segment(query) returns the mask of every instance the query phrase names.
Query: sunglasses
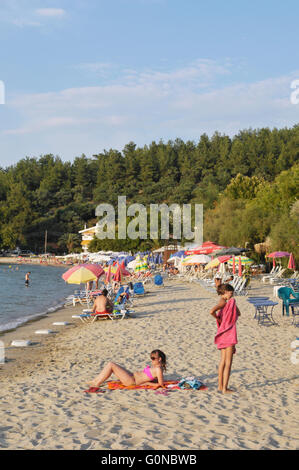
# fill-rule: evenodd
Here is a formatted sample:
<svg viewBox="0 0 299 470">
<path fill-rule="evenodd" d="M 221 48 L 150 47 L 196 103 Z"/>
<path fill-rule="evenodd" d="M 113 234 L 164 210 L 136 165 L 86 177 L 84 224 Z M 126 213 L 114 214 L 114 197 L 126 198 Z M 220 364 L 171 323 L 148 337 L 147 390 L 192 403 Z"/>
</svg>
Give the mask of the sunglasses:
<svg viewBox="0 0 299 470">
<path fill-rule="evenodd" d="M 152 361 L 155 360 L 159 359 L 159 357 L 150 356 L 150 358 Z"/>
</svg>

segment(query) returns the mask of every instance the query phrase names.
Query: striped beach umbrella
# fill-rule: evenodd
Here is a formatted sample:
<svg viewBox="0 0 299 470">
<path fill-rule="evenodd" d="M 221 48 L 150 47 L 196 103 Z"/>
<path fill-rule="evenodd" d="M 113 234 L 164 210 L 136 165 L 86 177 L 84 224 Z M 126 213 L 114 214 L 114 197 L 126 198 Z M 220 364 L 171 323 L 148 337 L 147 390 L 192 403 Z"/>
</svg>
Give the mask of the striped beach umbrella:
<svg viewBox="0 0 299 470">
<path fill-rule="evenodd" d="M 67 283 L 72 284 L 77 284 L 86 283 L 90 281 L 95 281 L 105 273 L 101 266 L 97 265 L 89 264 L 84 264 L 82 265 L 78 265 L 71 268 L 62 275 L 62 277 Z"/>
<path fill-rule="evenodd" d="M 145 260 L 141 260 L 137 262 L 134 268 L 134 272 L 139 273 L 139 272 L 143 272 L 148 270 L 148 265 L 146 261 Z"/>
<path fill-rule="evenodd" d="M 248 266 L 254 263 L 254 260 L 251 259 L 247 257 L 243 256 L 239 256 L 238 258 L 237 256 L 238 261 L 240 260 L 242 265 L 246 266 L 247 264 Z M 228 262 L 229 265 L 233 266 L 233 259 L 230 259 Z"/>
</svg>

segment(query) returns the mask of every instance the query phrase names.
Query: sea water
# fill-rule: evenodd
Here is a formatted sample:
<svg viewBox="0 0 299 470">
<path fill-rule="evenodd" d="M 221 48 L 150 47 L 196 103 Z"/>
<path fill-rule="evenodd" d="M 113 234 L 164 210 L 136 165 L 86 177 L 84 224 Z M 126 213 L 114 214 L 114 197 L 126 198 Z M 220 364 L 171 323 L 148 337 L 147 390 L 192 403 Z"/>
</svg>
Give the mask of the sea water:
<svg viewBox="0 0 299 470">
<path fill-rule="evenodd" d="M 66 298 L 73 293 L 78 286 L 66 284 L 61 276 L 68 269 L 66 268 L 38 265 L 32 265 L 0 264 L 0 332 L 13 329 L 35 318 L 55 311 L 63 306 Z M 25 286 L 25 274 L 30 271 L 31 272 L 29 285 Z"/>
</svg>

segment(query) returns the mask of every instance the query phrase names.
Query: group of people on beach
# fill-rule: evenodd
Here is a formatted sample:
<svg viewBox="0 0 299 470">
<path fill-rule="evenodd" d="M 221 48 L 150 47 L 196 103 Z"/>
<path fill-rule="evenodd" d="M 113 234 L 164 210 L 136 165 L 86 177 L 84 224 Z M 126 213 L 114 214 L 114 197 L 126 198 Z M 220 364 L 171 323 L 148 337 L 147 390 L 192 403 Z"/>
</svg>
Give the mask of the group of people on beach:
<svg viewBox="0 0 299 470">
<path fill-rule="evenodd" d="M 234 293 L 234 287 L 229 283 L 222 284 L 221 281 L 215 280 L 215 284 L 216 290 L 220 298 L 219 302 L 211 309 L 210 314 L 215 318 L 217 326 L 217 331 L 214 342 L 220 352 L 220 360 L 218 368 L 218 391 L 225 394 L 234 392 L 228 386 L 233 357 L 236 351 L 237 337 L 236 325 L 240 312 L 233 297 Z M 95 379 L 88 383 L 89 387 L 88 393 L 95 393 L 99 391 L 99 387 L 113 374 L 126 386 L 139 385 L 150 385 L 152 389 L 165 388 L 163 374 L 166 370 L 166 354 L 157 348 L 150 353 L 151 365 L 147 365 L 143 370 L 132 373 L 114 362 L 109 362 Z M 99 311 L 106 310 L 108 304 L 107 291 L 101 296 L 96 298 L 94 308 Z"/>
</svg>

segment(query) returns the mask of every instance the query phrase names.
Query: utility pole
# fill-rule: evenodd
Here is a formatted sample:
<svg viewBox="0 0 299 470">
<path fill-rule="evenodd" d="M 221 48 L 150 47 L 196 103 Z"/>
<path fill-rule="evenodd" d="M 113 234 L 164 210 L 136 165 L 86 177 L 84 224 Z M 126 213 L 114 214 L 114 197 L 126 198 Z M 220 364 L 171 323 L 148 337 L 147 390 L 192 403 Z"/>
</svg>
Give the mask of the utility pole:
<svg viewBox="0 0 299 470">
<path fill-rule="evenodd" d="M 45 255 L 47 252 L 47 229 L 45 232 Z"/>
</svg>

